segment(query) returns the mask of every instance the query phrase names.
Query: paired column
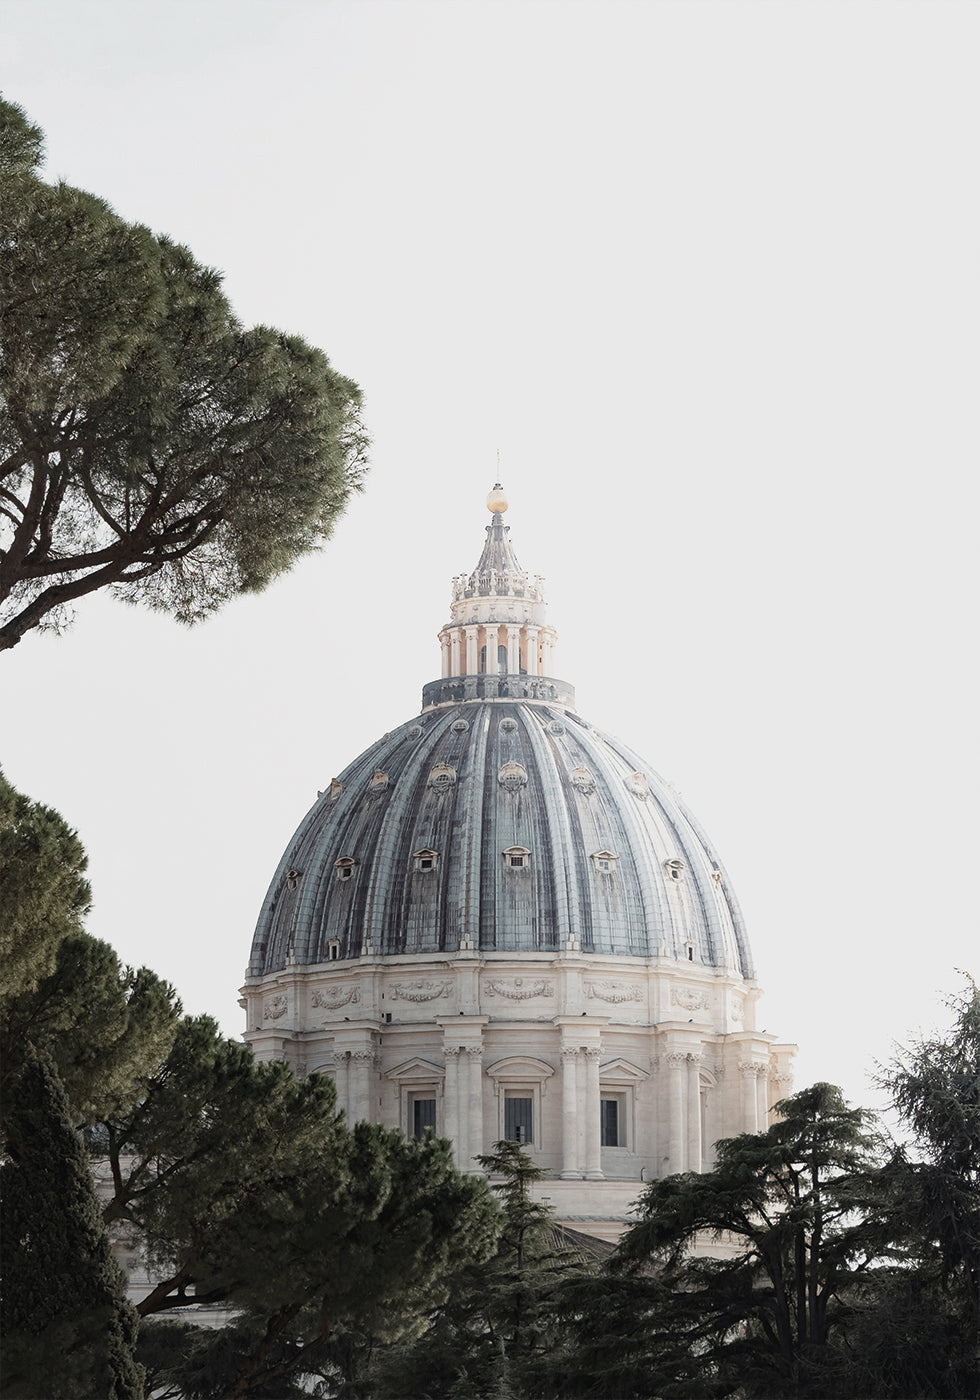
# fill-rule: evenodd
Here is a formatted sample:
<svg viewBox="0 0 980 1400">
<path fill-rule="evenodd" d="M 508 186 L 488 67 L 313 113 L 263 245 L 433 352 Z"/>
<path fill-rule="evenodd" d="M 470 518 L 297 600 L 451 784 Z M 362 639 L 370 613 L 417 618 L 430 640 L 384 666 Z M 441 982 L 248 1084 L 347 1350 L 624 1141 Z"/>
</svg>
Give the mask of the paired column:
<svg viewBox="0 0 980 1400">
<path fill-rule="evenodd" d="M 453 628 L 451 632 L 450 643 L 450 675 L 455 676 L 462 674 L 460 654 L 460 628 Z"/>
<path fill-rule="evenodd" d="M 506 629 L 507 641 L 507 672 L 512 675 L 520 673 L 520 627 L 515 625 L 508 625 Z"/>
<path fill-rule="evenodd" d="M 352 1052 L 350 1056 L 351 1088 L 351 1122 L 371 1121 L 371 1081 L 375 1058 L 373 1050 L 358 1050 Z"/>
<path fill-rule="evenodd" d="M 471 625 L 465 627 L 466 651 L 466 667 L 465 674 L 474 675 L 478 673 L 479 667 L 478 644 L 478 626 Z"/>
<path fill-rule="evenodd" d="M 450 647 L 450 636 L 447 632 L 443 632 L 440 636 L 441 652 L 441 674 L 442 678 L 446 678 L 451 675 L 450 664 L 451 666 Z"/>
<path fill-rule="evenodd" d="M 591 1043 L 582 1044 L 584 1027 L 570 1019 L 563 1027 L 563 1037 L 569 1036 L 561 1048 L 562 1080 L 562 1164 L 560 1175 L 561 1179 L 604 1179 L 601 1166 L 600 1045 L 590 1036 Z"/>
</svg>

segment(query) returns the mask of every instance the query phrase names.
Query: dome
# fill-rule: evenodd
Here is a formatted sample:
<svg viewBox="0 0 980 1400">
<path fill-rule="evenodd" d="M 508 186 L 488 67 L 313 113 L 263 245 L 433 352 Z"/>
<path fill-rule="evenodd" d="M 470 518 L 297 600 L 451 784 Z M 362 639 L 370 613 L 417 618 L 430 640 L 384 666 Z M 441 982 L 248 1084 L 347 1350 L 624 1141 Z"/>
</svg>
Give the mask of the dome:
<svg viewBox="0 0 980 1400">
<path fill-rule="evenodd" d="M 674 958 L 753 976 L 744 926 L 727 877 L 710 843 L 669 785 L 635 751 L 592 726 L 566 706 L 500 696 L 434 706 L 396 728 L 354 760 L 318 799 L 288 847 L 268 893 L 255 934 L 250 971 L 254 975 L 373 953 L 380 956 L 454 952 L 462 946 L 486 952 L 554 952 L 574 945 L 586 954 Z"/>
<path fill-rule="evenodd" d="M 544 1174 L 541 1186 L 559 1219 L 607 1239 L 623 1229 L 640 1179 L 706 1169 L 718 1138 L 759 1130 L 790 1085 L 793 1048 L 756 1026 L 757 985 L 742 919 L 729 881 L 712 846 L 676 793 L 637 752 L 577 714 L 574 687 L 557 676 L 555 630 L 548 620 L 543 579 L 522 569 L 503 518 L 508 498 L 495 482 L 485 543 L 475 568 L 453 579 L 449 619 L 440 630 L 441 674 L 423 686 L 420 711 L 370 746 L 321 792 L 282 857 L 260 912 L 242 994 L 247 1040 L 259 1058 L 285 1057 L 300 1074 L 327 1074 L 335 1082 L 338 1106 L 353 1120 L 379 1122 L 419 1138 L 432 1130 L 449 1138 L 461 1170 L 482 1171 L 480 1157 L 502 1138 L 521 1142 Z"/>
</svg>

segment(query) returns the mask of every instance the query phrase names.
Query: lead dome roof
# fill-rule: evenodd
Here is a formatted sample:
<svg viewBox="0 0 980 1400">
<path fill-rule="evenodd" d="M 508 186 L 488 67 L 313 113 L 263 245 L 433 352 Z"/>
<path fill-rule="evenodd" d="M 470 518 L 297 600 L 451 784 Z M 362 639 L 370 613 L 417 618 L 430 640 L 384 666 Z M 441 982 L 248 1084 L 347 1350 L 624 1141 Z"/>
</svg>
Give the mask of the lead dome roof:
<svg viewBox="0 0 980 1400">
<path fill-rule="evenodd" d="M 481 674 L 445 674 L 449 656 L 474 655 L 450 646 L 450 633 L 467 630 L 466 596 L 444 631 L 444 678 L 423 688 L 425 710 L 366 749 L 318 798 L 288 846 L 266 896 L 253 939 L 249 976 L 260 976 L 286 968 L 373 955 L 453 953 L 462 948 L 512 955 L 578 950 L 584 954 L 673 958 L 753 976 L 751 954 L 737 901 L 713 846 L 673 789 L 631 747 L 589 725 L 570 705 L 571 688 L 538 673 L 537 636 L 555 635 L 542 621 L 540 579 L 532 585 L 512 568 L 499 571 L 489 597 L 481 588 L 487 642 L 499 612 L 501 629 L 523 615 L 517 674 L 494 673 L 494 646 L 481 648 Z M 500 534 L 501 512 L 496 509 L 492 534 Z"/>
</svg>

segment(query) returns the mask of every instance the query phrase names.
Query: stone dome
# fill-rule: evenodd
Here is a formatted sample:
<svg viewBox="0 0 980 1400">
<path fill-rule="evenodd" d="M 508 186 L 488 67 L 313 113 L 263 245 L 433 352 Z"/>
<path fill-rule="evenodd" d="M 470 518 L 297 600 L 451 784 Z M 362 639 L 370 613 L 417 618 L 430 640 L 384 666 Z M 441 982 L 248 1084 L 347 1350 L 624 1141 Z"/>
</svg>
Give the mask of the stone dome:
<svg viewBox="0 0 980 1400">
<path fill-rule="evenodd" d="M 713 847 L 671 787 L 634 750 L 591 726 L 567 706 L 500 695 L 433 706 L 386 735 L 353 761 L 318 799 L 291 841 L 270 888 L 255 932 L 249 974 L 256 977 L 285 968 L 374 955 L 453 953 L 462 948 L 490 952 L 555 952 L 572 947 L 588 954 L 681 960 L 753 977 L 745 929 L 731 886 Z"/>
<path fill-rule="evenodd" d="M 760 1129 L 790 1084 L 793 1047 L 756 1028 L 757 985 L 740 912 L 715 850 L 671 787 L 635 752 L 577 714 L 573 687 L 556 676 L 556 632 L 548 620 L 542 579 L 521 569 L 503 519 L 507 498 L 498 482 L 487 501 L 492 517 L 476 568 L 453 579 L 449 621 L 440 629 L 441 675 L 423 686 L 420 712 L 369 747 L 321 792 L 284 854 L 260 913 L 242 995 L 247 1041 L 260 1059 L 285 1058 L 298 1073 L 331 1076 L 340 1108 L 353 1121 L 379 1122 L 419 1138 L 432 1130 L 449 1138 L 461 1170 L 481 1171 L 480 1156 L 502 1138 L 521 1142 L 545 1175 L 541 1187 L 560 1220 L 613 1239 L 627 1221 L 639 1180 L 710 1166 L 717 1139 Z"/>
</svg>

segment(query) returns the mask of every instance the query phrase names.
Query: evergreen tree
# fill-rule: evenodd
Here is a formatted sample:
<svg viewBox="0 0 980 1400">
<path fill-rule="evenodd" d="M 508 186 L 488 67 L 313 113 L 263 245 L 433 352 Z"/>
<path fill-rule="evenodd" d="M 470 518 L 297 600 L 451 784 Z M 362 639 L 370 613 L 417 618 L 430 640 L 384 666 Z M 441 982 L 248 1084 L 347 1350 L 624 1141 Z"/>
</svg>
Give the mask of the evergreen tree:
<svg viewBox="0 0 980 1400">
<path fill-rule="evenodd" d="M 622 1239 L 617 1260 L 621 1270 L 652 1271 L 663 1288 L 653 1341 L 660 1355 L 681 1341 L 688 1362 L 675 1377 L 658 1377 L 663 1397 L 727 1395 L 737 1390 L 746 1397 L 823 1397 L 837 1392 L 839 1373 L 847 1367 L 846 1329 L 852 1298 L 870 1270 L 894 1254 L 893 1245 L 879 1223 L 884 1196 L 877 1139 L 868 1131 L 870 1114 L 848 1107 L 835 1087 L 819 1083 L 776 1105 L 781 1118 L 767 1132 L 720 1141 L 715 1169 L 703 1174 L 681 1174 L 651 1183 L 639 1203 L 641 1218 Z M 738 1253 L 725 1260 L 690 1254 L 699 1237 L 724 1238 Z"/>
<path fill-rule="evenodd" d="M 973 1398 L 980 1392 L 980 994 L 972 981 L 966 991 L 950 1001 L 956 1017 L 950 1033 L 922 1040 L 903 1050 L 879 1076 L 912 1139 L 896 1147 L 881 1176 L 886 1188 L 882 1226 L 895 1241 L 901 1257 L 897 1266 L 876 1272 L 856 1310 L 851 1333 L 851 1366 L 844 1394 L 855 1397 L 886 1396 Z"/>
<path fill-rule="evenodd" d="M 4 1334 L 2 1394 L 12 1400 L 142 1400 L 143 1370 L 134 1360 L 137 1317 L 124 1295 L 122 1275 L 112 1256 L 102 1223 L 87 1157 L 69 1119 L 67 1102 L 50 1061 L 30 1050 L 7 1091 L 7 1154 L 0 1170 L 0 1219 L 2 1223 L 2 1278 L 0 1282 L 0 1325 Z"/>
<path fill-rule="evenodd" d="M 331 367 L 324 354 L 298 338 L 266 327 L 242 328 L 220 289 L 220 274 L 197 263 L 186 248 L 119 218 L 103 200 L 62 183 L 47 184 L 38 177 L 41 135 L 18 107 L 0 101 L 0 176 L 3 211 L 0 260 L 0 649 L 13 647 L 32 626 L 60 624 L 73 600 L 102 587 L 194 622 L 239 592 L 258 590 L 326 539 L 362 474 L 366 440 L 359 423 L 360 391 Z"/>
</svg>

